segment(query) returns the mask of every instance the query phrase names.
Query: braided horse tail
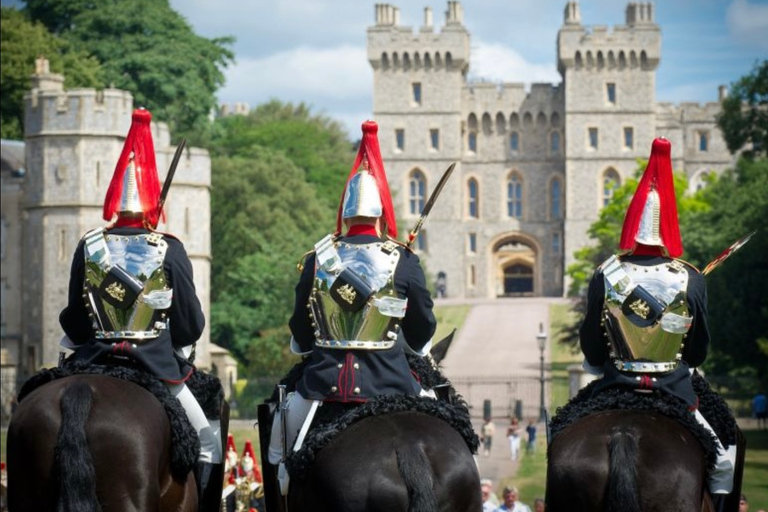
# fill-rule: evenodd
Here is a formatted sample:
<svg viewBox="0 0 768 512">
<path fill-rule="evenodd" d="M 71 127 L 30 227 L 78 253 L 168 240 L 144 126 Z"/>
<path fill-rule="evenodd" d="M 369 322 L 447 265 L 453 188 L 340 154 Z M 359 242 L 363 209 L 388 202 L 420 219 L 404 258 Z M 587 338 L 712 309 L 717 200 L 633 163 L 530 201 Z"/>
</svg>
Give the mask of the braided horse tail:
<svg viewBox="0 0 768 512">
<path fill-rule="evenodd" d="M 93 393 L 89 384 L 82 382 L 75 382 L 65 390 L 60 400 L 61 414 L 61 424 L 58 434 L 55 452 L 55 466 L 60 482 L 57 512 L 102 512 L 96 495 L 94 466 L 87 440 L 85 428 L 93 401 Z"/>
</svg>

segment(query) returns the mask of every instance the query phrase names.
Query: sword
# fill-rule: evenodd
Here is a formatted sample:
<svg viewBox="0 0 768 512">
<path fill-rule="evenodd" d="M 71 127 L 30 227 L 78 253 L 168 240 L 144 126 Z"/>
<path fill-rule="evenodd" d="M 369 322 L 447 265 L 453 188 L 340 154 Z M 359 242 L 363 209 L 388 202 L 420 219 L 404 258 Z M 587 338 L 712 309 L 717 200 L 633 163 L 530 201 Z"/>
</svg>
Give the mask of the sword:
<svg viewBox="0 0 768 512">
<path fill-rule="evenodd" d="M 735 242 L 724 251 L 716 258 L 709 263 L 702 272 L 703 275 L 706 275 L 719 266 L 729 257 L 746 244 L 757 231 L 753 231 Z"/>
<path fill-rule="evenodd" d="M 170 166 L 162 188 L 158 205 L 158 220 L 162 213 L 164 205 L 180 159 L 184 148 L 186 144 L 186 140 L 184 137 L 180 142 L 177 147 Z"/>
<path fill-rule="evenodd" d="M 457 163 L 453 162 L 444 173 L 428 200 L 424 207 L 420 217 L 409 233 L 406 247 L 410 248 L 415 241 L 418 234 L 421 229 L 423 224 L 431 210 L 436 200 L 455 167 Z"/>
</svg>

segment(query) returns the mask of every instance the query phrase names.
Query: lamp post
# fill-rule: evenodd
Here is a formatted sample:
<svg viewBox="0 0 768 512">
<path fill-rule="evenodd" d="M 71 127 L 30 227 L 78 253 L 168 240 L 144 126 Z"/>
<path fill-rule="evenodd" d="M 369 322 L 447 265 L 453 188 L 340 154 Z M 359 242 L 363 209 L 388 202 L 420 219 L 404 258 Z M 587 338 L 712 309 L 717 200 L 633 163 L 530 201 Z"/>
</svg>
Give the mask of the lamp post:
<svg viewBox="0 0 768 512">
<path fill-rule="evenodd" d="M 536 337 L 536 339 L 540 353 L 540 413 L 539 422 L 546 422 L 545 391 L 544 357 L 544 352 L 546 347 L 547 335 L 543 328 L 543 323 L 539 323 L 539 331 Z"/>
</svg>

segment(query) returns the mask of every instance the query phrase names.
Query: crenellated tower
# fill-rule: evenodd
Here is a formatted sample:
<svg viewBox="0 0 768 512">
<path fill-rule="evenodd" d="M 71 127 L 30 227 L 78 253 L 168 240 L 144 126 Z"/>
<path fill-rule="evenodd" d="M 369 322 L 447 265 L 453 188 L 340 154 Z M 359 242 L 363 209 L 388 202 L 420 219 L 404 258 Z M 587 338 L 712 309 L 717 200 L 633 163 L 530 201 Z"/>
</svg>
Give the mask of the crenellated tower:
<svg viewBox="0 0 768 512">
<path fill-rule="evenodd" d="M 656 133 L 656 113 L 655 84 L 661 49 L 661 30 L 654 21 L 653 4 L 646 2 L 630 2 L 626 8 L 626 24 L 612 27 L 582 25 L 579 4 L 573 1 L 566 4 L 563 23 L 557 37 L 558 65 L 565 86 L 566 202 L 565 241 L 565 267 L 573 262 L 573 252 L 588 243 L 587 228 L 597 217 L 604 203 L 610 196 L 612 188 L 631 176 L 637 167 L 636 158 L 647 154 Z"/>
</svg>

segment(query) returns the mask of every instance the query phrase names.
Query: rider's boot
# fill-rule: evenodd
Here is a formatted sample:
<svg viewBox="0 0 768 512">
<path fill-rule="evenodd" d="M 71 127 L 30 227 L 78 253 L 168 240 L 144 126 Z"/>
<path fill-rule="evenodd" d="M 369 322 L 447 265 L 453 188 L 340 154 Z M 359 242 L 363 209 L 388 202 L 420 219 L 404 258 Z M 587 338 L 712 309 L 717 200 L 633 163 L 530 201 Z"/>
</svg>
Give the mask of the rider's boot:
<svg viewBox="0 0 768 512">
<path fill-rule="evenodd" d="M 220 512 L 222 500 L 223 481 L 224 475 L 223 473 L 224 465 L 220 463 L 216 464 L 204 462 L 198 462 L 195 467 L 195 476 L 197 484 L 198 498 L 198 512 Z"/>
</svg>

